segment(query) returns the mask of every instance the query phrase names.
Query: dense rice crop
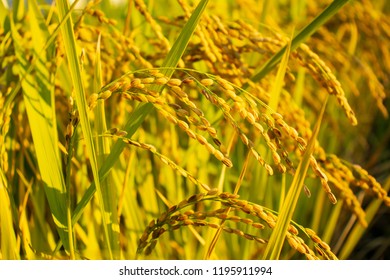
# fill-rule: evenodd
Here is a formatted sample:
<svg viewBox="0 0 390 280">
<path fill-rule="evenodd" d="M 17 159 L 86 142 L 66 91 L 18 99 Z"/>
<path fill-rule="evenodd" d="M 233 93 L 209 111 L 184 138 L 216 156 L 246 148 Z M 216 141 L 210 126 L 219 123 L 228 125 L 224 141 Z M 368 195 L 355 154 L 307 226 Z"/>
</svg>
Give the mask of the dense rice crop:
<svg viewBox="0 0 390 280">
<path fill-rule="evenodd" d="M 313 1 L 299 0 L 283 1 L 131 0 L 118 4 L 108 1 L 88 1 L 84 4 L 61 1 L 28 1 L 0 2 L 0 176 L 0 259 L 313 259 L 388 258 L 388 222 L 374 223 L 390 205 L 388 94 L 390 86 L 390 22 L 388 1 Z"/>
</svg>

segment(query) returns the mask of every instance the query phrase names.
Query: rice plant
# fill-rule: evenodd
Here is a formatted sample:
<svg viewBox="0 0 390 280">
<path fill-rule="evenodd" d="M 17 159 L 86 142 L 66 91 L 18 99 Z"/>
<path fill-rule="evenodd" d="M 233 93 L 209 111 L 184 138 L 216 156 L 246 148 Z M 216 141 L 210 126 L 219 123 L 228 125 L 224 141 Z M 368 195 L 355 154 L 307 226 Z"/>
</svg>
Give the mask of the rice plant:
<svg viewBox="0 0 390 280">
<path fill-rule="evenodd" d="M 0 183 L 0 259 L 357 259 L 379 259 L 388 257 L 389 240 L 384 233 L 390 228 L 386 221 L 377 222 L 390 205 L 388 94 L 390 63 L 390 22 L 388 1 L 296 1 L 129 0 L 119 3 L 108 1 L 15 1 L 8 5 L 6 1 L 0 2 L 0 113 L 1 178 Z"/>
</svg>

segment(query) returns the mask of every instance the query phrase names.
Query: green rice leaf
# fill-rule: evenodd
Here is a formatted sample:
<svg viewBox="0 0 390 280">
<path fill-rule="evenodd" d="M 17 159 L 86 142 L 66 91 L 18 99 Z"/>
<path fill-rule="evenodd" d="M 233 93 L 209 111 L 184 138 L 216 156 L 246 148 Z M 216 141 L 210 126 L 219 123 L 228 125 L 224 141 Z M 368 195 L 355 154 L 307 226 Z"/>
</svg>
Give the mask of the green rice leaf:
<svg viewBox="0 0 390 280">
<path fill-rule="evenodd" d="M 294 38 L 291 43 L 291 52 L 297 49 L 301 43 L 305 41 L 322 26 L 340 10 L 349 0 L 335 0 L 319 15 L 310 23 L 299 32 Z M 282 58 L 288 47 L 287 45 L 284 47 L 267 61 L 261 68 L 251 79 L 254 82 L 258 82 L 263 78 L 271 71 L 272 71 Z"/>
<path fill-rule="evenodd" d="M 33 49 L 37 57 L 35 67 L 36 70 L 34 74 L 27 74 L 30 64 L 26 58 L 24 48 L 19 44 L 22 40 L 16 30 L 12 20 L 11 25 L 12 34 L 15 46 L 15 49 L 19 64 L 19 75 L 22 80 L 23 95 L 32 134 L 38 164 L 45 190 L 46 195 L 54 221 L 57 227 L 62 242 L 66 250 L 70 249 L 66 229 L 66 189 L 62 171 L 62 166 L 57 146 L 58 141 L 54 103 L 54 85 L 51 74 L 46 66 L 46 62 L 52 57 L 53 53 L 50 48 L 45 51 L 42 51 L 45 39 L 49 37 L 49 34 L 43 18 L 38 9 L 34 1 L 30 1 L 30 7 L 29 11 L 31 32 L 33 41 Z"/>
<path fill-rule="evenodd" d="M 290 223 L 300 196 L 302 192 L 306 176 L 310 161 L 310 158 L 314 150 L 317 137 L 320 129 L 321 123 L 325 110 L 328 98 L 327 98 L 323 105 L 311 138 L 308 143 L 306 150 L 296 171 L 291 185 L 286 198 L 280 210 L 275 228 L 274 228 L 262 259 L 278 260 L 285 240 L 288 227 Z"/>
<path fill-rule="evenodd" d="M 109 240 L 113 253 L 115 259 L 119 259 L 120 254 L 119 241 L 119 227 L 117 211 L 118 203 L 117 189 L 114 185 L 111 174 L 110 174 L 105 178 L 101 180 L 102 195 L 105 198 L 104 203 L 105 203 L 104 208 L 109 215 L 111 225 L 108 229 Z M 106 118 L 104 104 L 104 100 L 98 100 L 95 110 L 95 131 L 96 135 L 101 135 L 107 130 Z M 106 137 L 96 137 L 96 146 L 98 165 L 100 169 L 110 152 L 110 139 Z M 101 47 L 101 36 L 99 35 L 97 44 L 95 61 L 94 84 L 94 92 L 98 92 L 102 87 L 101 55 L 100 51 Z"/>
<path fill-rule="evenodd" d="M 10 108 L 11 103 L 13 102 L 15 98 L 21 87 L 21 83 L 25 80 L 26 76 L 29 75 L 34 68 L 37 61 L 37 57 L 39 57 L 54 41 L 57 37 L 58 33 L 63 25 L 70 16 L 71 15 L 71 11 L 74 9 L 77 4 L 79 0 L 75 0 L 69 10 L 65 16 L 57 26 L 56 28 L 50 35 L 47 39 L 45 45 L 38 51 L 36 56 L 34 57 L 27 70 L 21 78 L 20 80 L 12 90 L 4 105 L 4 109 L 5 111 Z"/>
<path fill-rule="evenodd" d="M 112 250 L 109 235 L 109 231 L 108 227 L 112 226 L 109 220 L 109 213 L 105 211 L 104 204 L 104 197 L 101 188 L 98 170 L 97 156 L 93 140 L 92 130 L 89 121 L 88 105 L 87 104 L 78 56 L 81 52 L 77 51 L 76 43 L 73 28 L 72 18 L 69 18 L 61 29 L 65 47 L 65 51 L 68 59 L 70 73 L 72 80 L 75 93 L 76 102 L 79 113 L 81 126 L 84 137 L 88 155 L 89 157 L 95 185 L 96 187 L 102 215 L 103 226 L 105 241 L 108 250 L 109 258 L 113 259 Z M 57 3 L 58 12 L 60 19 L 63 19 L 69 11 L 69 5 L 66 0 L 62 0 Z"/>
<path fill-rule="evenodd" d="M 2 208 L 0 212 L 0 236 L 1 240 L 0 243 L 1 249 L 2 259 L 9 260 L 15 260 L 19 259 L 18 247 L 17 245 L 15 233 L 13 223 L 11 205 L 10 198 L 7 189 L 7 183 L 2 169 L 0 169 L 0 203 Z"/>
<path fill-rule="evenodd" d="M 13 8 L 12 9 L 13 13 L 13 17 L 16 23 L 22 20 L 25 14 L 25 1 L 23 0 L 14 0 L 12 3 Z"/>
<path fill-rule="evenodd" d="M 1 0 L 0 2 L 0 27 L 4 29 L 5 29 L 5 19 L 7 18 L 8 10 L 5 6 L 3 2 Z"/>
</svg>

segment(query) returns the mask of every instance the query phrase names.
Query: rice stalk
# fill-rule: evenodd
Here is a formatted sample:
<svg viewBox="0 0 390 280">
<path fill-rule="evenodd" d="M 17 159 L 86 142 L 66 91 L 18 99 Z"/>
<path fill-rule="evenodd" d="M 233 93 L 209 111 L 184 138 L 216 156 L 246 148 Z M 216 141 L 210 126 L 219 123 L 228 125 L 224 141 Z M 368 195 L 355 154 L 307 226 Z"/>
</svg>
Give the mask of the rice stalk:
<svg viewBox="0 0 390 280">
<path fill-rule="evenodd" d="M 286 235 L 287 229 L 292 217 L 300 195 L 302 191 L 305 177 L 306 177 L 306 173 L 310 163 L 311 154 L 313 153 L 315 141 L 318 134 L 326 106 L 328 100 L 326 100 L 323 105 L 322 109 L 317 121 L 312 137 L 309 142 L 302 159 L 298 167 L 284 203 L 280 211 L 279 218 L 275 228 L 268 244 L 265 252 L 262 259 L 271 259 L 275 260 L 279 258 Z"/>
<path fill-rule="evenodd" d="M 13 218 L 10 198 L 7 189 L 7 185 L 4 174 L 2 169 L 0 169 L 0 174 L 1 178 L 0 183 L 0 200 L 1 204 L 4 208 L 4 210 L 0 212 L 1 237 L 1 251 L 0 258 L 2 259 L 15 260 L 20 259 L 19 253 L 17 251 L 18 246 L 17 246 L 15 234 L 13 230 Z"/>
</svg>

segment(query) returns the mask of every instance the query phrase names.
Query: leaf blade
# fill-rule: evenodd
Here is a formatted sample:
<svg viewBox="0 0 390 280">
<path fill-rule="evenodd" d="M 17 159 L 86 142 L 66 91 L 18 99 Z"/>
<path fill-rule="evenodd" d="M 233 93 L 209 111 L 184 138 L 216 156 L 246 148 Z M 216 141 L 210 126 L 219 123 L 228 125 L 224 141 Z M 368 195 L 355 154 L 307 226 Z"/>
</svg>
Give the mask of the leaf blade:
<svg viewBox="0 0 390 280">
<path fill-rule="evenodd" d="M 275 228 L 274 228 L 263 256 L 263 260 L 278 260 L 285 240 L 287 229 L 292 219 L 299 197 L 302 192 L 306 175 L 309 165 L 311 156 L 314 150 L 316 139 L 320 129 L 321 123 L 325 110 L 328 98 L 328 96 L 323 105 L 311 137 L 309 141 L 304 154 L 295 173 L 294 177 L 286 198 L 280 210 Z"/>
<path fill-rule="evenodd" d="M 297 49 L 301 43 L 305 41 L 313 34 L 332 17 L 350 0 L 335 0 L 318 16 L 298 33 L 291 42 L 291 52 Z M 260 69 L 256 74 L 251 77 L 251 82 L 258 82 L 263 78 L 271 71 L 272 71 L 282 58 L 287 49 L 287 44 L 278 52 L 267 61 Z M 244 88 L 248 86 L 249 85 L 245 85 Z"/>
</svg>

